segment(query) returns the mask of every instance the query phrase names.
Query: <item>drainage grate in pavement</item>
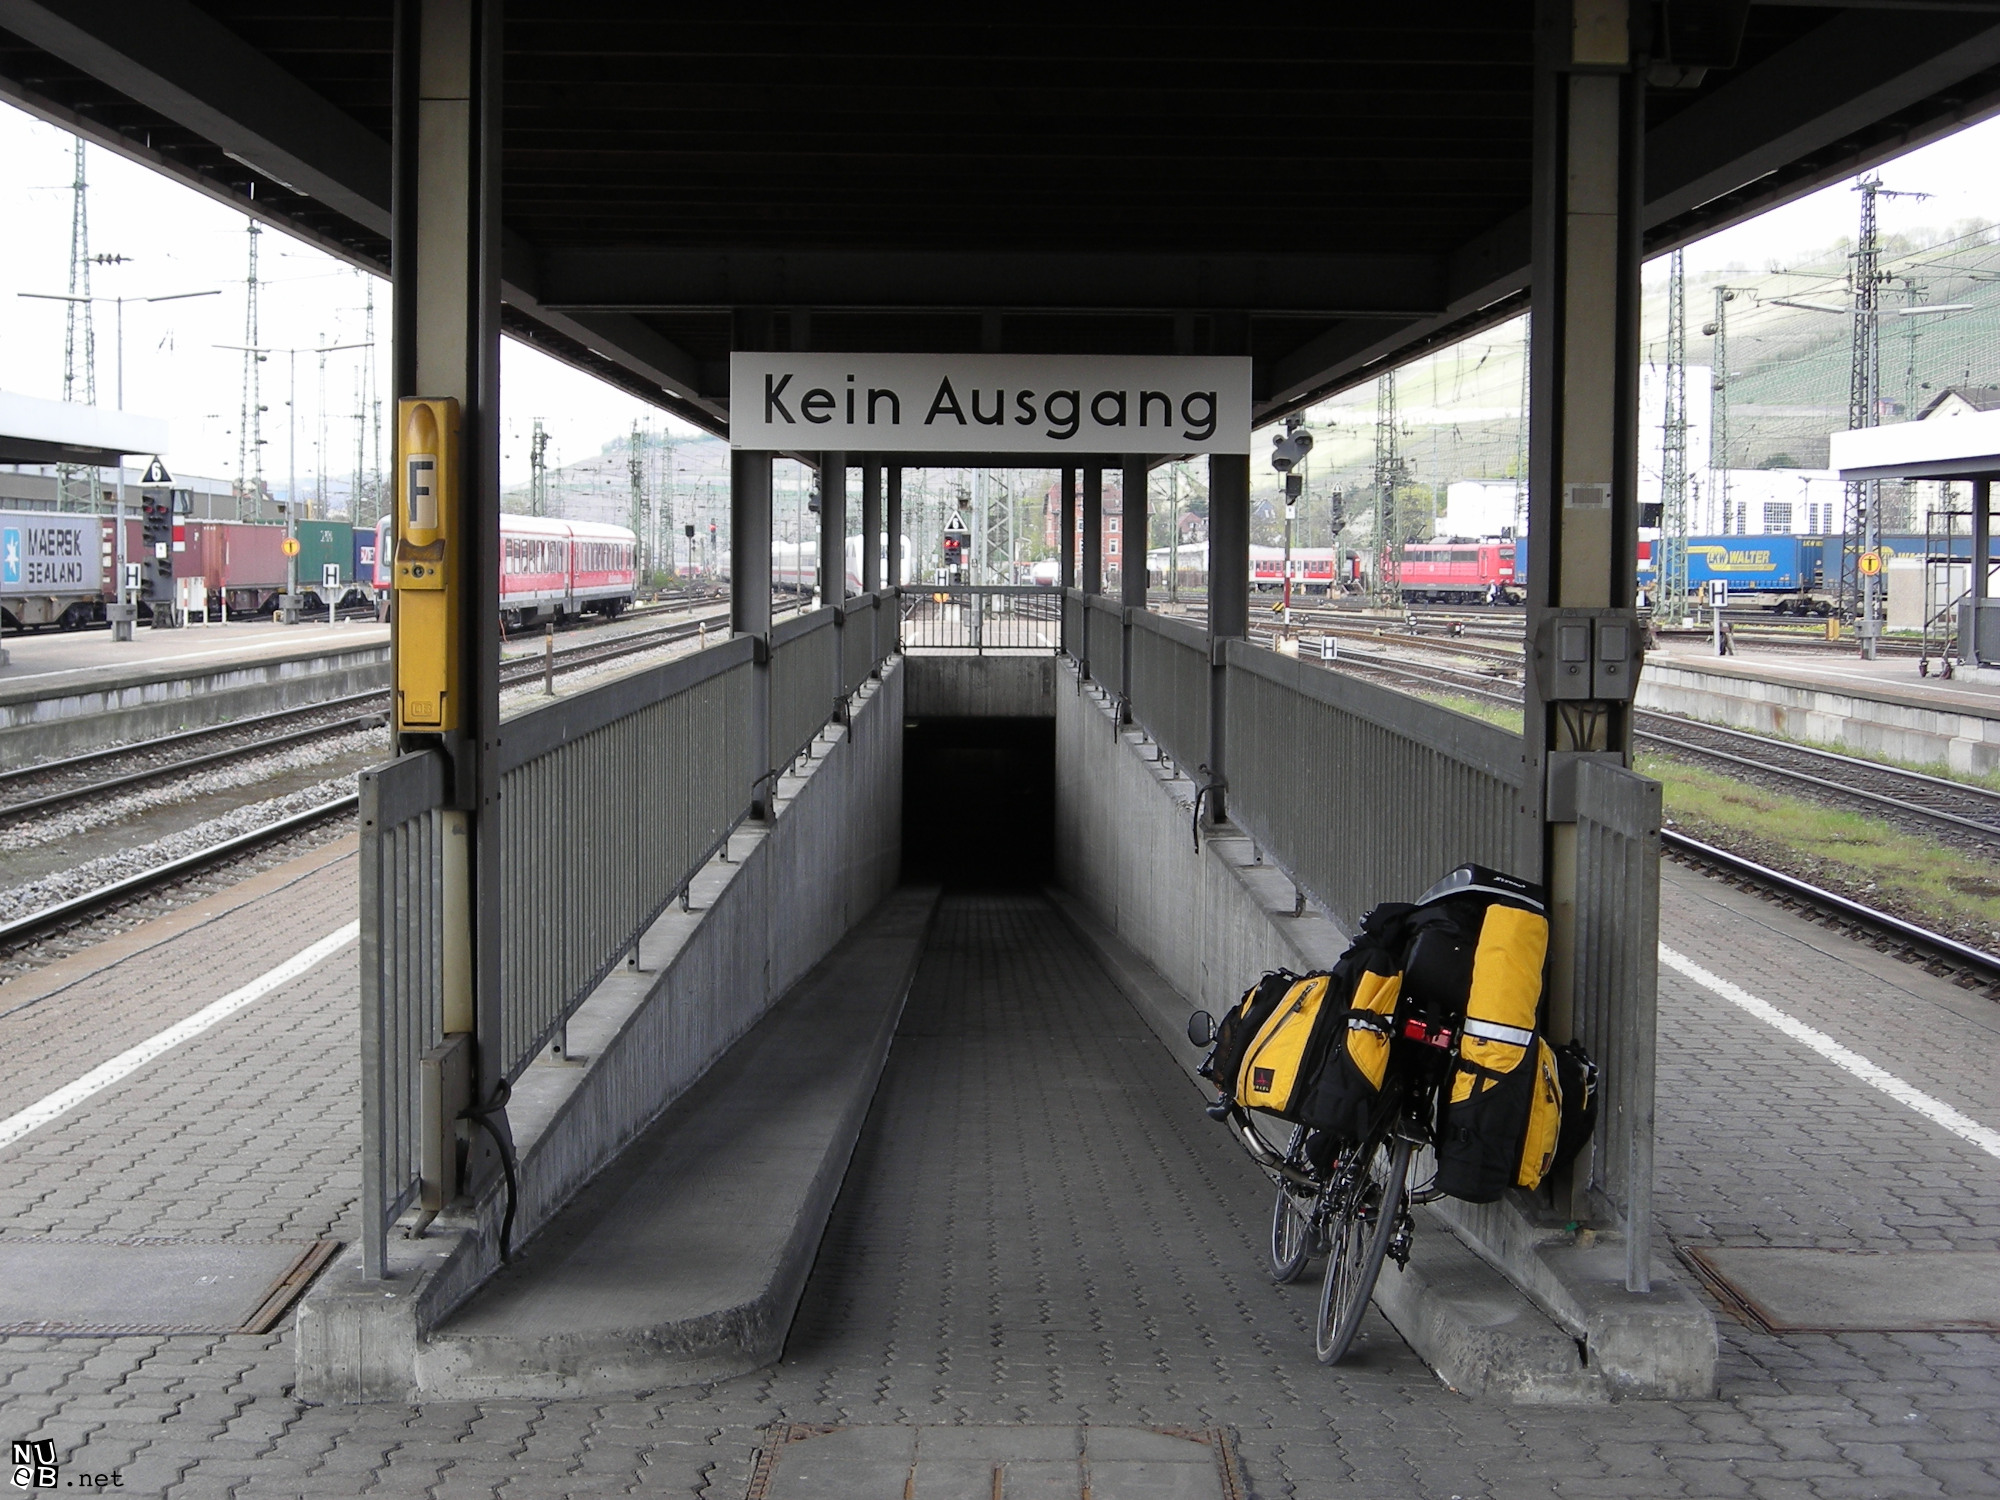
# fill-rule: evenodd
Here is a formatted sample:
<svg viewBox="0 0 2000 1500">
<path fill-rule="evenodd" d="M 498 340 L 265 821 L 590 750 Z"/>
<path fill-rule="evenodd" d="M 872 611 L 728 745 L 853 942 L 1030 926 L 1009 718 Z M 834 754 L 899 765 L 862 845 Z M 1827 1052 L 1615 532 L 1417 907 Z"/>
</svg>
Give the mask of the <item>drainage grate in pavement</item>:
<svg viewBox="0 0 2000 1500">
<path fill-rule="evenodd" d="M 139 1239 L 108 1241 L 0 1237 L 0 1335 L 89 1336 L 262 1333 L 272 1327 L 340 1246 L 338 1241 L 240 1242 Z"/>
<path fill-rule="evenodd" d="M 819 1426 L 783 1424 L 770 1428 L 745 1500 L 925 1500 L 942 1496 L 954 1500 L 1104 1500 L 1243 1500 L 1235 1454 L 1225 1431 L 1077 1425 L 959 1426 Z"/>
<path fill-rule="evenodd" d="M 1684 1258 L 1723 1301 L 1771 1332 L 2000 1332 L 2000 1251 L 1909 1251 L 1879 1252 L 1785 1247 L 1681 1247 Z"/>
</svg>

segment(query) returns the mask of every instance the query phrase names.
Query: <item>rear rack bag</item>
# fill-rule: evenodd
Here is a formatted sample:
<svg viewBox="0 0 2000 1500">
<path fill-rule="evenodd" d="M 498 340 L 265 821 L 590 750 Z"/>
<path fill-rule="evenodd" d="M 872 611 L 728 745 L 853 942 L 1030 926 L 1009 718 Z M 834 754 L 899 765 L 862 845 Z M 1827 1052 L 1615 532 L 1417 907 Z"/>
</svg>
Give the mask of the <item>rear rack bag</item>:
<svg viewBox="0 0 2000 1500">
<path fill-rule="evenodd" d="M 1553 1163 L 1563 1107 L 1555 1055 L 1537 1029 L 1548 936 L 1547 920 L 1538 903 L 1526 899 L 1493 902 L 1484 909 L 1473 957 L 1457 1060 L 1441 1110 L 1437 1140 L 1438 1190 L 1474 1203 L 1495 1202 L 1510 1187 L 1536 1188 Z"/>
</svg>

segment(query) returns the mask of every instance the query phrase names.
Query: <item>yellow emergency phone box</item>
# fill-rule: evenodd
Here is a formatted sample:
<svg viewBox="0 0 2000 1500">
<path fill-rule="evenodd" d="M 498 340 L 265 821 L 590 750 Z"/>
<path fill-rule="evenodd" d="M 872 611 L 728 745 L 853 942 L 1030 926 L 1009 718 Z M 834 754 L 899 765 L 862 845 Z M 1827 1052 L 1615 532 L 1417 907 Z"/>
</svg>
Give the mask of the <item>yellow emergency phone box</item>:
<svg viewBox="0 0 2000 1500">
<path fill-rule="evenodd" d="M 397 731 L 444 733 L 460 726 L 460 592 L 464 585 L 462 562 L 467 538 L 459 470 L 460 405 L 455 398 L 406 398 L 398 402 L 398 476 L 396 534 L 393 567 Z"/>
</svg>

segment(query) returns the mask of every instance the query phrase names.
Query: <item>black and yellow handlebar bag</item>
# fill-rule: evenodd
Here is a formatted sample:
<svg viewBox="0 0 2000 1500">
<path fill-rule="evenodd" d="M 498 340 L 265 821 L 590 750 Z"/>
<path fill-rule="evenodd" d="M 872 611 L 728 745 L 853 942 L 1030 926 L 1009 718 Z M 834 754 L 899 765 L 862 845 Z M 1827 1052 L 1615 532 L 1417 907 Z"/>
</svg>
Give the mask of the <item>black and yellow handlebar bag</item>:
<svg viewBox="0 0 2000 1500">
<path fill-rule="evenodd" d="M 1333 1012 L 1327 1001 L 1334 975 L 1319 972 L 1296 979 L 1250 1040 L 1237 1069 L 1234 1097 L 1240 1105 L 1296 1122 L 1296 1110 L 1325 1051 L 1326 1021 Z"/>
<path fill-rule="evenodd" d="M 1276 1008 L 1300 977 L 1288 970 L 1279 969 L 1267 972 L 1246 991 L 1240 1002 L 1226 1013 L 1217 1025 L 1214 1046 L 1201 1072 L 1227 1093 L 1232 1092 L 1244 1053 Z"/>
</svg>

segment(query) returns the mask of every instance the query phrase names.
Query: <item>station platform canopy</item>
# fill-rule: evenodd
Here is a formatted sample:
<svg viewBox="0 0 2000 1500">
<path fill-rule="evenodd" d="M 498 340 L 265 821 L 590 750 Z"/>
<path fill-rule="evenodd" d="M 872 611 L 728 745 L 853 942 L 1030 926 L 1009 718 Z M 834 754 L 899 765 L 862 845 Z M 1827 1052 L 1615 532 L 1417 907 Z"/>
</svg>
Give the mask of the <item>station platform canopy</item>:
<svg viewBox="0 0 2000 1500">
<path fill-rule="evenodd" d="M 0 391 L 0 463 L 112 466 L 131 456 L 158 455 L 168 450 L 168 423 L 163 419 L 101 407 L 36 398 Z"/>
<path fill-rule="evenodd" d="M 501 282 L 507 331 L 719 434 L 727 431 L 734 316 L 763 309 L 775 347 L 823 352 L 1248 353 L 1259 423 L 1366 380 L 1388 365 L 1515 315 L 1527 307 L 1538 7 L 1522 1 L 1421 0 L 1396 8 L 1341 7 L 1259 28 L 1233 13 L 885 15 L 671 9 L 517 0 L 504 6 Z M 299 9 L 237 0 L 10 0 L 0 13 L 0 96 L 365 266 L 386 268 L 390 226 L 393 9 L 387 2 Z M 1982 6 L 1676 0 L 1633 7 L 1650 61 L 1644 104 L 1643 249 L 1654 254 L 1866 168 L 2000 108 L 2000 15 Z"/>
<path fill-rule="evenodd" d="M 1830 466 L 1847 482 L 1883 479 L 1990 480 L 2000 476 L 2000 409 L 1834 433 L 1830 440 Z"/>
</svg>

